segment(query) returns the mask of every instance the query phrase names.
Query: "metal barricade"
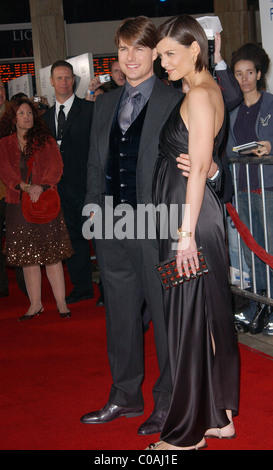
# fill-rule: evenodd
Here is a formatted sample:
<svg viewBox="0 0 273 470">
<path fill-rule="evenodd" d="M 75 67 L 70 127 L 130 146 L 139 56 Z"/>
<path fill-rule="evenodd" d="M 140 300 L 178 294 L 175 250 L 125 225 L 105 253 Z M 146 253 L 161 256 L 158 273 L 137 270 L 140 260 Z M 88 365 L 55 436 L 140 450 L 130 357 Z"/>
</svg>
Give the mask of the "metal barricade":
<svg viewBox="0 0 273 470">
<path fill-rule="evenodd" d="M 245 164 L 246 170 L 247 193 L 249 222 L 249 231 L 253 237 L 252 213 L 251 200 L 251 188 L 249 171 L 250 165 L 257 164 L 261 183 L 261 193 L 263 217 L 263 227 L 260 229 L 263 230 L 265 243 L 264 248 L 268 254 L 269 243 L 268 242 L 268 231 L 267 229 L 268 223 L 266 211 L 266 204 L 264 180 L 264 171 L 266 171 L 266 165 L 273 165 L 273 156 L 260 157 L 252 156 L 235 156 L 229 159 L 230 167 L 232 172 L 234 187 L 234 206 L 240 218 L 238 199 L 238 164 Z M 258 303 L 273 306 L 273 292 L 271 292 L 270 281 L 270 268 L 268 264 L 266 264 L 266 291 L 262 295 L 257 292 L 256 284 L 255 257 L 253 250 L 251 254 L 252 264 L 251 268 L 253 289 L 249 290 L 245 288 L 244 284 L 242 238 L 237 230 L 238 252 L 239 271 L 240 281 L 238 286 L 231 285 L 231 289 L 233 293 L 255 301 Z"/>
</svg>

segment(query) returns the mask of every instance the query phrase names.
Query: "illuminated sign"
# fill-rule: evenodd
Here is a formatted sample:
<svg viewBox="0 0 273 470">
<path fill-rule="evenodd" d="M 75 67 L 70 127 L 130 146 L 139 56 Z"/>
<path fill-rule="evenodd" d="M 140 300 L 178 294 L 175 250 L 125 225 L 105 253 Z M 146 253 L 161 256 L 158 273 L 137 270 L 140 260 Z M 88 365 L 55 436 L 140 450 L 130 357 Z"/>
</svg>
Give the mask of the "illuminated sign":
<svg viewBox="0 0 273 470">
<path fill-rule="evenodd" d="M 106 74 L 110 74 L 111 72 L 111 63 L 118 59 L 117 58 L 116 56 L 107 56 L 109 57 L 103 56 L 105 57 L 99 57 L 93 58 L 94 70 L 94 75 Z"/>
<path fill-rule="evenodd" d="M 0 77 L 2 78 L 3 82 L 7 82 L 15 78 L 17 78 L 21 76 L 26 74 L 30 74 L 34 77 L 35 75 L 34 64 L 33 60 L 32 62 L 19 62 L 1 63 L 0 61 Z"/>
<path fill-rule="evenodd" d="M 33 81 L 34 87 L 35 70 L 34 66 L 32 36 L 31 23 L 26 23 L 24 24 L 0 25 L 0 76 L 4 82 L 8 82 L 23 75 L 30 74 L 33 76 Z M 111 70 L 111 63 L 116 60 L 116 56 L 102 56 L 94 58 L 93 56 L 94 71 L 94 75 L 106 74 L 110 74 Z"/>
<path fill-rule="evenodd" d="M 35 78 L 35 70 L 33 61 L 26 62 L 12 62 L 0 63 L 0 77 L 2 78 L 3 82 L 7 82 L 13 79 L 29 73 Z M 101 57 L 93 58 L 94 68 L 94 75 L 96 76 L 102 74 L 111 74 L 111 63 L 117 59 L 114 55 L 110 57 Z"/>
</svg>

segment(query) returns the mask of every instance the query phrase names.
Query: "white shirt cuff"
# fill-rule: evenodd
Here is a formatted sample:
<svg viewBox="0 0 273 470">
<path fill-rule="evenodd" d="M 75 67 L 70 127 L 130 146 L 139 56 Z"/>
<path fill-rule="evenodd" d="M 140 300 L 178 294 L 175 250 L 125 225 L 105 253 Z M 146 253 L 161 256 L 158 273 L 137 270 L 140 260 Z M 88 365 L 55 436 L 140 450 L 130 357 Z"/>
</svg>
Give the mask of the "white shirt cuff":
<svg viewBox="0 0 273 470">
<path fill-rule="evenodd" d="M 222 60 L 217 64 L 216 64 L 215 68 L 216 72 L 218 70 L 225 70 L 227 69 L 227 65 L 225 61 L 223 60 Z"/>
</svg>

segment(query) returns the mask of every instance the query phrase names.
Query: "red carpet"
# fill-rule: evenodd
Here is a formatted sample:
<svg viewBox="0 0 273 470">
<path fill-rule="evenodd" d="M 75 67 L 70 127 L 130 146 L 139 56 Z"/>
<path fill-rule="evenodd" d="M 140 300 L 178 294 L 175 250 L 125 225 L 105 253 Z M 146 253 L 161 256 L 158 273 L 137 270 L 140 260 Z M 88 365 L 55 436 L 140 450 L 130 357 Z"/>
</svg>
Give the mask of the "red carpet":
<svg viewBox="0 0 273 470">
<path fill-rule="evenodd" d="M 96 298 L 71 306 L 72 315 L 71 319 L 61 319 L 55 309 L 54 301 L 46 278 L 43 278 L 43 300 L 45 311 L 42 315 L 26 322 L 17 322 L 17 318 L 27 311 L 28 300 L 19 290 L 15 281 L 14 273 L 10 269 L 10 297 L 0 299 L 1 369 L 1 429 L 0 450 L 142 450 L 151 442 L 155 441 L 159 436 L 142 437 L 137 435 L 137 428 L 149 415 L 153 408 L 151 390 L 157 375 L 157 366 L 154 348 L 152 326 L 145 336 L 146 377 L 143 385 L 143 389 L 146 405 L 144 416 L 129 419 L 121 418 L 111 423 L 103 425 L 87 425 L 79 423 L 82 414 L 102 407 L 107 400 L 111 381 L 107 360 L 104 309 L 95 307 Z M 208 450 L 266 450 L 273 449 L 273 362 L 272 358 L 240 345 L 241 361 L 241 395 L 239 416 L 235 418 L 237 438 L 233 440 L 208 440 Z M 68 292 L 70 287 L 67 278 Z M 97 299 L 98 292 L 95 286 Z"/>
</svg>

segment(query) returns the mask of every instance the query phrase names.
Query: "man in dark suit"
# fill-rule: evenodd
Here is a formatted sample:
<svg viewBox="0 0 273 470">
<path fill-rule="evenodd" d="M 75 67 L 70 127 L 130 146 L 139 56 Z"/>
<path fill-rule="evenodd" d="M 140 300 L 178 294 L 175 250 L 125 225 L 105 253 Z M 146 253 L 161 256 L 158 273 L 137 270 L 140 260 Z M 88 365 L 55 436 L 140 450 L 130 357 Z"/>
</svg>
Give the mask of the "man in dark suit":
<svg viewBox="0 0 273 470">
<path fill-rule="evenodd" d="M 51 68 L 51 83 L 55 90 L 56 104 L 48 110 L 43 117 L 50 129 L 52 135 L 57 141 L 62 155 L 64 166 L 62 178 L 58 185 L 58 191 L 60 196 L 63 213 L 74 251 L 74 255 L 66 261 L 67 266 L 71 281 L 73 285 L 73 289 L 66 299 L 67 303 L 73 303 L 93 297 L 92 272 L 89 241 L 82 236 L 82 226 L 83 222 L 82 211 L 84 204 L 86 187 L 87 164 L 94 103 L 79 98 L 73 93 L 75 79 L 72 65 L 65 61 L 56 61 Z"/>
<path fill-rule="evenodd" d="M 96 101 L 92 128 L 88 170 L 86 204 L 91 205 L 96 204 L 105 211 L 105 201 L 112 197 L 114 206 L 124 203 L 131 206 L 135 223 L 138 204 L 152 204 L 152 184 L 154 168 L 158 155 L 159 134 L 171 111 L 181 97 L 179 93 L 156 78 L 153 72 L 153 63 L 157 56 L 156 49 L 156 27 L 147 17 L 124 20 L 117 32 L 116 41 L 119 63 L 127 78 L 124 86 L 98 97 Z M 156 276 L 154 266 L 158 261 L 158 245 L 156 239 L 119 238 L 116 234 L 110 240 L 107 234 L 103 239 L 96 238 L 96 252 L 105 294 L 108 353 L 113 382 L 107 404 L 100 410 L 86 414 L 80 420 L 85 423 L 105 423 L 122 416 L 137 416 L 143 413 L 144 404 L 141 387 L 144 378 L 143 355 L 143 334 L 141 308 L 145 301 L 152 317 L 159 370 L 159 377 L 153 388 L 154 408 L 152 415 L 148 419 L 137 431 L 141 434 L 153 434 L 161 430 L 169 405 L 172 390 L 168 357 L 167 341 L 161 287 Z M 131 124 L 127 130 L 120 130 L 119 113 L 131 91 L 138 91 Z M 121 218 L 117 216 L 114 222 Z"/>
</svg>

